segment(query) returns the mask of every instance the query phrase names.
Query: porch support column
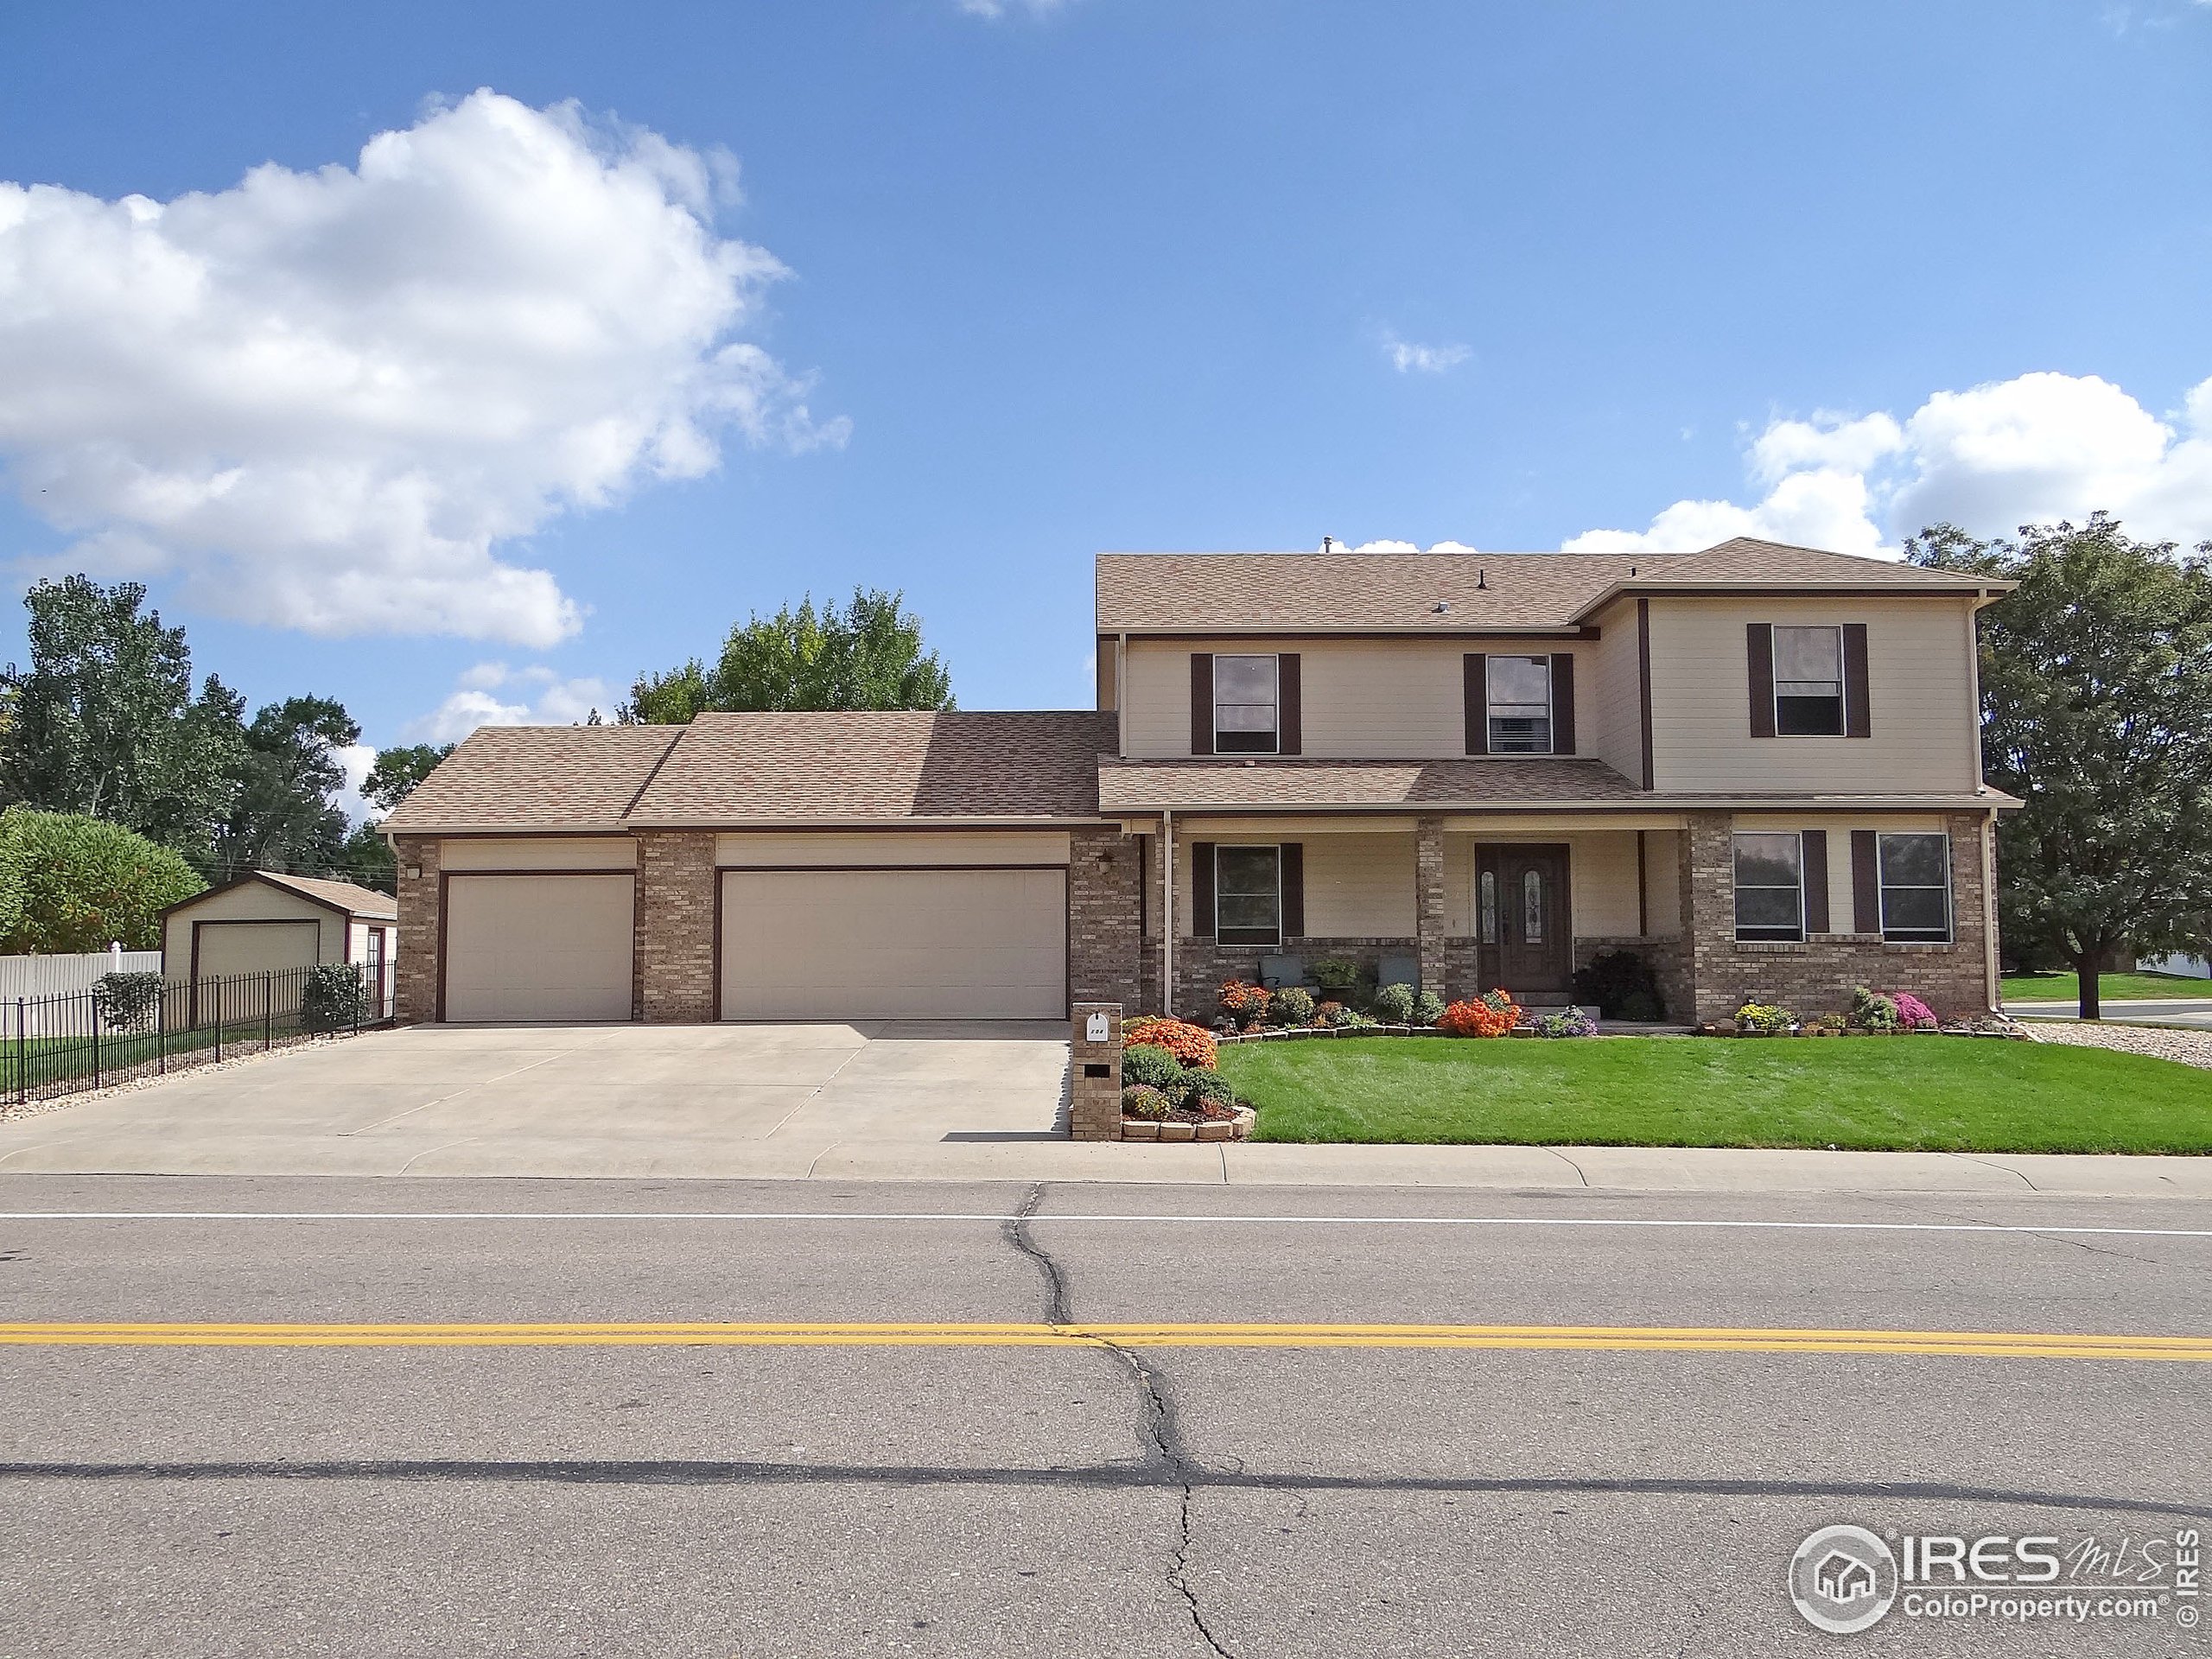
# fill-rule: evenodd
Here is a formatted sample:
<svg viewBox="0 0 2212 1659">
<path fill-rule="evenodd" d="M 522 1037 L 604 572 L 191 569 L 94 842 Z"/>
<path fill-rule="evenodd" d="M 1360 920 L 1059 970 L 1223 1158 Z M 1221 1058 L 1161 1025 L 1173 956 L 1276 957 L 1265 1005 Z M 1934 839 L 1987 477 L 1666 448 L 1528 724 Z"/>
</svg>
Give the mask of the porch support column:
<svg viewBox="0 0 2212 1659">
<path fill-rule="evenodd" d="M 1160 855 L 1162 871 L 1159 918 L 1161 957 L 1160 1002 L 1162 1013 L 1171 1019 L 1176 1017 L 1177 1001 L 1174 977 L 1174 942 L 1178 917 L 1174 882 L 1176 855 L 1173 810 L 1162 810 L 1160 841 Z"/>
<path fill-rule="evenodd" d="M 1686 825 L 1678 840 L 1683 954 L 1688 971 L 1690 1007 L 1669 1011 L 1673 1017 L 1704 1022 L 1726 1019 L 1734 1013 L 1731 993 L 1742 988 L 1723 983 L 1727 973 L 1722 959 L 1732 952 L 1734 937 L 1732 815 L 1725 811 L 1692 811 L 1686 816 Z"/>
<path fill-rule="evenodd" d="M 1417 939 L 1421 988 L 1446 996 L 1446 938 L 1447 931 L 1442 818 L 1431 816 L 1416 819 L 1416 874 Z"/>
</svg>

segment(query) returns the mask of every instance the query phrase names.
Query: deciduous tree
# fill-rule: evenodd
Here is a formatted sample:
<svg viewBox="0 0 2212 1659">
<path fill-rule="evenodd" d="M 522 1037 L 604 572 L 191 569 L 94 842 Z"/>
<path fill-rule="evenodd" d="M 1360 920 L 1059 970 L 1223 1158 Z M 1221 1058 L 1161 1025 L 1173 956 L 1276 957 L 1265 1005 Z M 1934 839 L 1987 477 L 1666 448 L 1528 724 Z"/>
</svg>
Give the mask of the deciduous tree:
<svg viewBox="0 0 2212 1659">
<path fill-rule="evenodd" d="M 671 671 L 640 675 L 618 718 L 630 723 L 683 723 L 706 710 L 940 709 L 955 707 L 948 672 L 936 653 L 925 648 L 920 621 L 904 609 L 902 594 L 857 588 L 847 605 L 828 604 L 817 610 L 810 597 L 766 619 L 757 615 L 734 628 L 712 670 L 696 658 Z"/>
<path fill-rule="evenodd" d="M 120 826 L 84 815 L 43 812 L 18 806 L 0 812 L 0 954 L 100 951 L 115 940 L 133 950 L 158 947 L 161 909 L 204 889 L 206 882 L 179 855 Z"/>
<path fill-rule="evenodd" d="M 2002 931 L 2015 944 L 2064 958 L 2079 975 L 2083 1017 L 2099 1017 L 2098 976 L 2125 944 L 2150 952 L 2197 946 L 2212 906 L 2212 542 L 2187 555 L 2173 543 L 2139 543 L 2101 512 L 2085 524 L 2024 527 L 2018 540 L 1976 541 L 1951 525 L 1935 526 L 1907 543 L 1914 562 L 2018 582 L 2018 588 L 1980 613 L 1983 761 L 1986 781 L 2027 803 L 1998 822 L 1998 867 Z"/>
</svg>

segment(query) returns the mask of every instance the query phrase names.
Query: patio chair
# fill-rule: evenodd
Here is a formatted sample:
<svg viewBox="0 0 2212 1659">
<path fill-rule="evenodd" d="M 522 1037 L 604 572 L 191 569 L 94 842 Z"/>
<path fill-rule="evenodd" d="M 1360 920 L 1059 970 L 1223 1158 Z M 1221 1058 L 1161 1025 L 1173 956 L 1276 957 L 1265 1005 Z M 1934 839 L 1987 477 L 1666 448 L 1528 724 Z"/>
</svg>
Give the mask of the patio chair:
<svg viewBox="0 0 2212 1659">
<path fill-rule="evenodd" d="M 1383 952 L 1380 958 L 1377 982 L 1379 987 L 1404 983 L 1416 990 L 1421 989 L 1420 961 L 1417 952 Z"/>
<path fill-rule="evenodd" d="M 1280 954 L 1268 954 L 1262 957 L 1260 973 L 1262 986 L 1271 991 L 1292 986 L 1305 986 L 1307 982 L 1306 968 L 1301 957 Z"/>
</svg>

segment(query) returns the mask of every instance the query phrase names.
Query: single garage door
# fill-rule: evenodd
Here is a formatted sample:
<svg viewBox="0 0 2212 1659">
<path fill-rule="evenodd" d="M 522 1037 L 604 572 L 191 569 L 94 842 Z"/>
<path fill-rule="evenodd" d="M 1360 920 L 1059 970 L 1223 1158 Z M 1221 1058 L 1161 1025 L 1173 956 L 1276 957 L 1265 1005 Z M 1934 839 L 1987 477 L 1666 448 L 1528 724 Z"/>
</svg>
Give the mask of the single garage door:
<svg viewBox="0 0 2212 1659">
<path fill-rule="evenodd" d="M 731 1020 L 896 1018 L 1062 1018 L 1066 1014 L 1066 872 L 1055 868 L 728 871 L 721 875 L 721 1014 Z"/>
<path fill-rule="evenodd" d="M 201 921 L 197 927 L 196 969 L 200 977 L 212 978 L 311 967 L 317 963 L 321 927 L 317 921 Z"/>
<path fill-rule="evenodd" d="M 634 876 L 622 874 L 452 874 L 445 880 L 443 1019 L 452 1021 L 627 1021 L 631 1016 Z"/>
</svg>

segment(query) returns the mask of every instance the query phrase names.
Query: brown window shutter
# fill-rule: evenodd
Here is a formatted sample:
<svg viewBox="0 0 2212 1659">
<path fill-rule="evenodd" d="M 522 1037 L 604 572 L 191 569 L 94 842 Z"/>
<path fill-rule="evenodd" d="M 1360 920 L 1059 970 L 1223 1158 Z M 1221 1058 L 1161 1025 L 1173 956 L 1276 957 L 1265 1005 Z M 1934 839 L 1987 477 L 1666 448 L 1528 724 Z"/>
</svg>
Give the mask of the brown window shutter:
<svg viewBox="0 0 2212 1659">
<path fill-rule="evenodd" d="M 1281 653 L 1278 658 L 1278 753 L 1295 756 L 1302 752 L 1302 665 L 1300 653 Z"/>
<path fill-rule="evenodd" d="M 1487 657 L 1485 653 L 1466 653 L 1464 658 L 1464 692 L 1466 754 L 1478 755 L 1489 753 L 1487 717 Z"/>
<path fill-rule="evenodd" d="M 1299 842 L 1287 842 L 1280 847 L 1281 899 L 1281 932 L 1285 938 L 1303 936 L 1306 931 L 1304 902 L 1303 846 Z"/>
<path fill-rule="evenodd" d="M 1809 830 L 1801 832 L 1802 865 L 1805 925 L 1807 934 L 1826 934 L 1831 931 L 1828 882 L 1827 838 L 1826 830 Z"/>
<path fill-rule="evenodd" d="M 1573 653 L 1560 652 L 1550 656 L 1550 672 L 1553 713 L 1552 752 L 1559 755 L 1572 755 L 1577 750 L 1573 676 L 1574 658 Z"/>
<path fill-rule="evenodd" d="M 1845 735 L 1854 738 L 1871 737 L 1871 702 L 1868 678 L 1868 642 L 1866 624 L 1845 624 L 1842 632 L 1844 661 Z"/>
<path fill-rule="evenodd" d="M 1852 850 L 1854 924 L 1853 931 L 1863 935 L 1881 931 L 1877 833 L 1869 830 L 1852 830 Z"/>
<path fill-rule="evenodd" d="M 1192 752 L 1195 756 L 1214 753 L 1214 678 L 1212 653 L 1193 652 L 1191 658 L 1192 701 Z"/>
<path fill-rule="evenodd" d="M 1193 842 L 1192 845 L 1192 891 L 1193 912 L 1193 937 L 1211 939 L 1216 933 L 1214 844 L 1209 842 Z"/>
<path fill-rule="evenodd" d="M 1772 625 L 1761 623 L 1747 624 L 1747 651 L 1749 668 L 1749 707 L 1751 735 L 1755 738 L 1770 738 L 1776 736 Z"/>
</svg>

